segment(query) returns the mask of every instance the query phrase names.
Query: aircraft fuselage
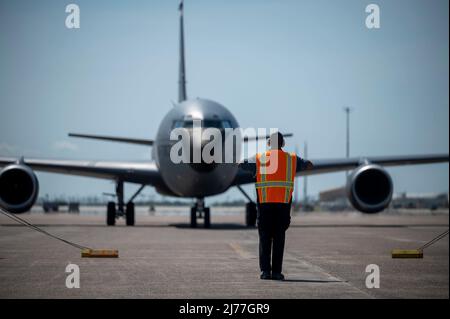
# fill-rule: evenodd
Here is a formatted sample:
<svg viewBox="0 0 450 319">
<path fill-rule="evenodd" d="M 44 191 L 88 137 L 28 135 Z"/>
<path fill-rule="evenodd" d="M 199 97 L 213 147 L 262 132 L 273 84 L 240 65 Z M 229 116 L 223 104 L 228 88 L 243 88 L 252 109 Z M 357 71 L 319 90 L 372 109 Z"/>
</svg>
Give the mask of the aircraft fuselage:
<svg viewBox="0 0 450 319">
<path fill-rule="evenodd" d="M 198 99 L 187 100 L 175 106 L 164 118 L 159 127 L 154 146 L 152 151 L 152 155 L 161 173 L 161 175 L 168 189 L 173 195 L 183 197 L 194 197 L 201 198 L 222 193 L 228 189 L 234 180 L 238 170 L 236 163 L 190 163 L 174 163 L 170 156 L 171 148 L 178 140 L 170 140 L 170 134 L 173 129 L 178 127 L 191 128 L 193 120 L 201 120 L 203 130 L 209 127 L 220 128 L 238 128 L 239 126 L 237 121 L 230 111 L 218 103 L 210 100 L 196 98 Z M 191 152 L 201 152 L 201 146 L 190 142 Z"/>
</svg>

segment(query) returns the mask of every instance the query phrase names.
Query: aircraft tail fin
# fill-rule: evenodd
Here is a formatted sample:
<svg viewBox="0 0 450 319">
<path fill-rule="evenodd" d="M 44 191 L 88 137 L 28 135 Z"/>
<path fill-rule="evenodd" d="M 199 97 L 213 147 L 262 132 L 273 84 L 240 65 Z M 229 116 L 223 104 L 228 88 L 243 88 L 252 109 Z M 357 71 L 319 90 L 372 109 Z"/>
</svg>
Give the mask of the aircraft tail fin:
<svg viewBox="0 0 450 319">
<path fill-rule="evenodd" d="M 178 102 L 181 103 L 187 99 L 186 86 L 186 76 L 185 67 L 184 32 L 184 17 L 183 19 L 184 5 L 183 0 L 181 0 L 179 5 L 180 19 L 180 24 L 179 51 L 179 68 L 178 97 Z"/>
</svg>

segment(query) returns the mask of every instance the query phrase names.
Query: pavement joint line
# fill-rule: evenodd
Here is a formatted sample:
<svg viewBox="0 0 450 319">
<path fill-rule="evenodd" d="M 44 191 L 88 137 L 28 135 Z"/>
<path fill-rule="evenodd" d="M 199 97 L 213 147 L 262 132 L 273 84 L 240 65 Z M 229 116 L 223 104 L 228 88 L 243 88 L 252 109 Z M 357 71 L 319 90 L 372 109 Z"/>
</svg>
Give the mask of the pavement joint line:
<svg viewBox="0 0 450 319">
<path fill-rule="evenodd" d="M 427 241 L 425 240 L 418 240 L 410 239 L 398 238 L 390 236 L 386 236 L 382 238 L 400 242 L 417 243 L 427 243 Z"/>
<path fill-rule="evenodd" d="M 284 255 L 285 255 L 285 261 L 290 259 L 295 261 L 299 264 L 303 264 L 307 268 L 311 270 L 320 274 L 324 274 L 327 278 L 326 280 L 331 284 L 337 284 L 341 283 L 348 286 L 357 291 L 361 293 L 371 299 L 375 299 L 375 297 L 363 290 L 353 285 L 349 281 L 337 276 L 333 275 L 319 266 L 307 261 L 306 259 L 302 259 L 295 255 L 286 251 Z M 244 250 L 239 244 L 233 242 L 228 244 L 235 252 L 243 258 L 248 259 L 252 257 L 249 257 L 250 253 Z M 310 279 L 304 279 L 307 280 L 312 280 Z"/>
<path fill-rule="evenodd" d="M 349 281 L 337 276 L 333 275 L 319 266 L 300 258 L 292 253 L 285 252 L 285 261 L 292 260 L 296 261 L 299 264 L 303 265 L 314 272 L 325 275 L 327 278 L 322 282 L 327 282 L 330 284 L 337 284 L 341 283 L 348 286 L 357 291 L 361 293 L 365 296 L 371 299 L 375 299 L 375 297 L 363 290 L 353 285 Z M 230 245 L 240 256 L 242 253 L 246 253 L 240 245 L 235 243 L 230 243 Z M 313 279 L 307 278 L 305 281 Z M 317 279 L 313 280 L 322 281 Z"/>
<path fill-rule="evenodd" d="M 285 252 L 285 256 L 296 260 L 299 262 L 303 263 L 309 267 L 313 270 L 324 274 L 329 277 L 330 280 L 335 279 L 341 283 L 351 287 L 356 290 L 367 296 L 368 298 L 372 299 L 376 299 L 375 297 L 370 294 L 370 293 L 359 288 L 351 284 L 349 281 L 337 276 L 331 274 L 327 271 L 321 267 L 315 264 L 313 264 L 305 259 L 299 259 L 301 258 L 289 252 Z"/>
<path fill-rule="evenodd" d="M 232 250 L 238 254 L 241 258 L 248 259 L 256 258 L 257 257 L 253 254 L 244 250 L 238 243 L 232 242 L 228 244 L 232 249 Z"/>
</svg>

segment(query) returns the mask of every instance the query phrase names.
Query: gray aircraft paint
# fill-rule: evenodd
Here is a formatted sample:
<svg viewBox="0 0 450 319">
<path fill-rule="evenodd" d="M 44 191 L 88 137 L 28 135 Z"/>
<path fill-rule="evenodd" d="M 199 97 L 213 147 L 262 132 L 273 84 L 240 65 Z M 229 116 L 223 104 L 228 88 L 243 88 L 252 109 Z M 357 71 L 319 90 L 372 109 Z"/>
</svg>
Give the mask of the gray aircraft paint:
<svg viewBox="0 0 450 319">
<path fill-rule="evenodd" d="M 234 116 L 223 106 L 216 102 L 209 100 L 197 98 L 197 99 L 185 101 L 174 107 L 165 117 L 160 124 L 152 153 L 155 161 L 167 186 L 175 194 L 179 196 L 190 197 L 200 197 L 218 194 L 227 190 L 234 180 L 238 171 L 238 166 L 236 164 L 217 163 L 212 170 L 200 172 L 196 171 L 190 164 L 184 163 L 174 164 L 170 158 L 170 149 L 177 142 L 170 139 L 170 133 L 175 122 L 195 119 L 202 120 L 206 120 L 227 121 L 231 124 L 231 128 L 239 128 L 238 123 Z M 200 150 L 192 150 L 199 152 Z"/>
</svg>

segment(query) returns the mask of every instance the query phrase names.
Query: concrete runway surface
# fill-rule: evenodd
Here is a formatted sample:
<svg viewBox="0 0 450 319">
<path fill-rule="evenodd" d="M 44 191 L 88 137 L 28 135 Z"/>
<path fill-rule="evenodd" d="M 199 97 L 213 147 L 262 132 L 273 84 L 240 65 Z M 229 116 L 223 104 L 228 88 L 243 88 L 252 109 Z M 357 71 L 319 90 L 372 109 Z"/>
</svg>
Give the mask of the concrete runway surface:
<svg viewBox="0 0 450 319">
<path fill-rule="evenodd" d="M 449 228 L 449 211 L 435 213 L 415 211 L 411 213 L 384 213 L 372 216 L 356 213 L 311 213 L 294 215 L 287 236 L 284 265 L 285 282 L 259 280 L 258 255 L 258 235 L 256 229 L 248 229 L 243 226 L 244 217 L 242 208 L 212 208 L 212 229 L 188 229 L 188 207 L 160 208 L 150 215 L 145 208 L 137 207 L 136 227 L 126 227 L 121 219 L 116 227 L 105 227 L 104 208 L 82 208 L 81 214 L 44 214 L 37 209 L 20 216 L 40 226 L 47 231 L 77 243 L 95 248 L 119 248 L 120 259 L 82 259 L 78 250 L 13 222 L 0 215 L 0 298 L 449 298 L 449 241 L 447 237 L 425 250 L 424 259 L 391 259 L 391 249 L 415 249 Z M 72 262 L 80 267 L 81 279 L 79 289 L 66 289 L 66 266 Z M 366 289 L 366 267 L 371 263 L 380 267 L 380 288 Z"/>
</svg>

